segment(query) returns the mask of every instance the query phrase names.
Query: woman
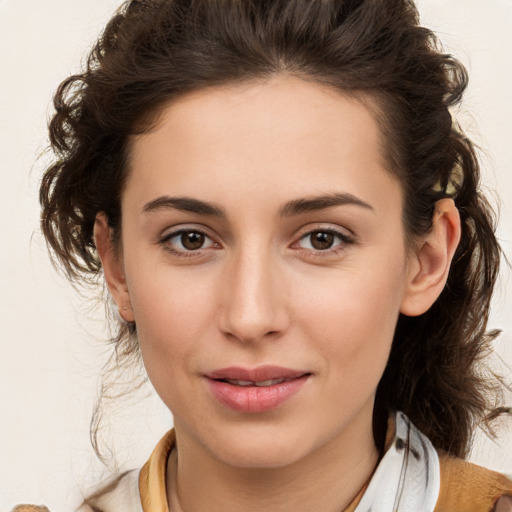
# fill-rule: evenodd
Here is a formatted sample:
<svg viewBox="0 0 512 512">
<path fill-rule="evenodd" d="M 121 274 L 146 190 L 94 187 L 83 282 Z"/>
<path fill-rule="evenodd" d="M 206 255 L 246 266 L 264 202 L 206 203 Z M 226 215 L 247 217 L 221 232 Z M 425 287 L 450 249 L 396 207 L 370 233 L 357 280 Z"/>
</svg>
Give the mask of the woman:
<svg viewBox="0 0 512 512">
<path fill-rule="evenodd" d="M 449 111 L 460 99 L 466 84 L 466 70 L 455 60 L 439 51 L 434 34 L 419 26 L 415 7 L 409 0 L 351 1 L 132 0 L 113 18 L 89 59 L 87 71 L 64 82 L 57 93 L 50 133 L 57 160 L 45 173 L 41 190 L 43 231 L 54 254 L 70 277 L 78 282 L 103 275 L 119 315 L 116 352 L 127 357 L 140 351 L 150 382 L 174 416 L 175 429 L 165 436 L 143 469 L 119 476 L 85 501 L 84 510 L 202 511 L 231 510 L 354 510 L 512 511 L 512 484 L 506 477 L 464 462 L 475 427 L 495 413 L 488 392 L 492 390 L 477 367 L 490 339 L 485 333 L 490 298 L 498 270 L 499 248 L 494 233 L 492 211 L 478 191 L 479 172 L 472 146 L 453 121 Z"/>
</svg>

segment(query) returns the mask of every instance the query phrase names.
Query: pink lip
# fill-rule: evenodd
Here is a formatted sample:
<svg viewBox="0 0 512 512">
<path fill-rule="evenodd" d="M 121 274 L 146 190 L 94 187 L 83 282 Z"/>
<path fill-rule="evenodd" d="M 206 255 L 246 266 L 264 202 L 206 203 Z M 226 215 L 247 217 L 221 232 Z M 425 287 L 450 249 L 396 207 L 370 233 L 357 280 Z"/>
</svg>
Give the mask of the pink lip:
<svg viewBox="0 0 512 512">
<path fill-rule="evenodd" d="M 230 367 L 211 372 L 205 375 L 210 390 L 216 399 L 223 405 L 240 412 L 255 413 L 269 411 L 276 408 L 284 403 L 294 395 L 299 392 L 312 373 L 274 366 L 263 366 L 253 369 L 248 369 L 237 367 Z M 287 379 L 286 381 L 263 387 L 253 386 L 241 386 L 224 381 L 233 380 L 259 382 L 271 379 Z"/>
</svg>

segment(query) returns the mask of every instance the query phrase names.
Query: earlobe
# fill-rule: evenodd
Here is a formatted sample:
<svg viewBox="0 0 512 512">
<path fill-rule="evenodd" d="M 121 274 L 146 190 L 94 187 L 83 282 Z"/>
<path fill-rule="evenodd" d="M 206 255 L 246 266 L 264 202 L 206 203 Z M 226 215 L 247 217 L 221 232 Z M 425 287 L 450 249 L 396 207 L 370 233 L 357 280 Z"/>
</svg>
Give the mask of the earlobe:
<svg viewBox="0 0 512 512">
<path fill-rule="evenodd" d="M 97 251 L 101 261 L 107 286 L 111 295 L 119 310 L 119 313 L 124 320 L 128 322 L 134 322 L 134 317 L 129 293 L 125 276 L 121 257 L 112 240 L 112 231 L 108 224 L 105 213 L 99 213 L 96 217 L 94 228 L 94 238 Z"/>
<path fill-rule="evenodd" d="M 409 316 L 417 316 L 426 312 L 440 295 L 446 283 L 454 254 L 460 240 L 461 233 L 460 216 L 453 199 L 448 198 L 437 201 L 433 219 L 433 225 L 429 234 L 418 244 L 418 248 L 410 258 L 406 289 L 400 310 L 402 314 Z"/>
</svg>

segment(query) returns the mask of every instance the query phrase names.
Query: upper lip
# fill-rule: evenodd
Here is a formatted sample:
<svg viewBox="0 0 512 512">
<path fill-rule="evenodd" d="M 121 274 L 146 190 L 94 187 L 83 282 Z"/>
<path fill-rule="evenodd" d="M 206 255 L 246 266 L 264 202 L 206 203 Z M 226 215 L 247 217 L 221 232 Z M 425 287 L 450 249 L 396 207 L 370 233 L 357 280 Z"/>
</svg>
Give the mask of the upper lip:
<svg viewBox="0 0 512 512">
<path fill-rule="evenodd" d="M 283 367 L 266 365 L 268 366 L 262 366 L 251 369 L 240 367 L 229 367 L 215 370 L 206 374 L 205 376 L 211 379 L 220 380 L 234 380 L 258 382 L 274 379 L 291 379 L 300 377 L 310 373 L 306 371 L 287 368 Z"/>
</svg>

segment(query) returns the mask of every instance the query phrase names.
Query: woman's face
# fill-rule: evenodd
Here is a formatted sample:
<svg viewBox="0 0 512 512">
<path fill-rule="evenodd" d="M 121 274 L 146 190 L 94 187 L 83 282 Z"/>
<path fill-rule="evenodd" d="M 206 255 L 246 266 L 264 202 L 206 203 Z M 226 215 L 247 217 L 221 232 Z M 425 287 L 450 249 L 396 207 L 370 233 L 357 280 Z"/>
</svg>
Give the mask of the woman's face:
<svg viewBox="0 0 512 512">
<path fill-rule="evenodd" d="M 359 101 L 317 84 L 281 77 L 264 83 L 212 88 L 190 94 L 166 107 L 155 130 L 133 139 L 129 174 L 122 198 L 122 271 L 131 308 L 124 315 L 136 321 L 143 359 L 153 386 L 174 415 L 178 440 L 184 447 L 239 467 L 277 467 L 292 463 L 327 448 L 349 450 L 361 443 L 371 443 L 371 419 L 376 388 L 387 362 L 397 318 L 407 293 L 410 257 L 405 248 L 400 184 L 385 168 L 379 130 L 369 110 Z"/>
</svg>

